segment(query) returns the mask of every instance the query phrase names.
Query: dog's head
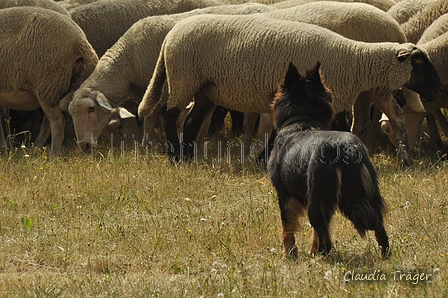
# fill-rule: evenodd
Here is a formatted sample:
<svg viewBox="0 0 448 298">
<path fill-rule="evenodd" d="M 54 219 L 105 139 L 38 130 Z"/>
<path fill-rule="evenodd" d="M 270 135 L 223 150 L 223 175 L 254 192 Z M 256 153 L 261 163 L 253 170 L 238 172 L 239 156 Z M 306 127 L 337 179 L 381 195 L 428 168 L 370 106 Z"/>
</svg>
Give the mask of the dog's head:
<svg viewBox="0 0 448 298">
<path fill-rule="evenodd" d="M 302 77 L 295 66 L 290 62 L 284 81 L 278 87 L 272 106 L 273 111 L 274 125 L 278 129 L 289 119 L 298 116 L 303 116 L 308 118 L 315 122 L 320 123 L 319 127 L 323 129 L 328 129 L 334 117 L 334 113 L 332 103 L 332 96 L 329 89 L 323 85 L 319 72 L 320 62 L 317 62 L 315 66 L 306 72 L 306 76 Z"/>
</svg>

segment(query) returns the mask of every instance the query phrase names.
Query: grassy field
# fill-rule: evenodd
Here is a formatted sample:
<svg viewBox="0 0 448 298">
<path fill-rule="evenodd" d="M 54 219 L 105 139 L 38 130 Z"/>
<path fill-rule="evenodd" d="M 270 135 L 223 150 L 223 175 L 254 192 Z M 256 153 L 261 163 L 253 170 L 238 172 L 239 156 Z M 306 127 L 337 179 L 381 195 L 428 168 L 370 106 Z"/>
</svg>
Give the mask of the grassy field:
<svg viewBox="0 0 448 298">
<path fill-rule="evenodd" d="M 321 297 L 448 297 L 448 237 L 447 233 L 448 195 L 448 165 L 443 162 L 419 159 L 408 169 L 397 169 L 396 159 L 384 154 L 371 156 L 380 176 L 381 189 L 389 208 L 385 221 L 392 249 L 391 259 L 382 261 L 372 231 L 364 239 L 359 237 L 349 221 L 338 213 L 332 224 L 332 235 L 335 248 L 327 257 L 309 255 L 312 231 L 307 219 L 302 219 L 303 229 L 297 236 L 300 256 L 298 261 L 287 261 L 282 258 L 281 223 L 276 194 L 263 168 L 247 160 L 242 164 L 237 153 L 228 161 L 225 149 L 220 157 L 209 153 L 208 160 L 178 166 L 169 164 L 164 154 L 136 154 L 131 149 L 124 154 L 100 152 L 88 157 L 77 150 L 64 153 L 65 158 L 49 158 L 38 149 L 17 148 L 10 158 L 1 162 L 0 179 L 0 297 Z"/>
</svg>

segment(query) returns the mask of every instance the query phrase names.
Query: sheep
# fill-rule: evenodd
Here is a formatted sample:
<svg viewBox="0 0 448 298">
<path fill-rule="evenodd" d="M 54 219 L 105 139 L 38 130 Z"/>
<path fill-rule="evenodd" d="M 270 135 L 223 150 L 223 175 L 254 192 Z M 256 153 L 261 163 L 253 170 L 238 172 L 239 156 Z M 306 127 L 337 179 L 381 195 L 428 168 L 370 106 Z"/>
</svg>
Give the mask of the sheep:
<svg viewBox="0 0 448 298">
<path fill-rule="evenodd" d="M 55 11 L 65 15 L 70 16 L 70 15 L 66 9 L 65 9 L 60 5 L 52 0 L 2 0 L 0 3 L 0 9 L 2 9 L 14 7 L 29 7 L 27 6 L 34 7 L 39 7 Z"/>
<path fill-rule="evenodd" d="M 158 0 L 103 0 L 74 8 L 70 10 L 71 17 L 84 31 L 89 41 L 100 57 L 136 22 L 141 19 L 149 16 L 179 13 L 199 8 L 203 8 L 223 4 L 218 0 L 174 0 L 170 1 Z"/>
<path fill-rule="evenodd" d="M 64 0 L 59 2 L 59 4 L 67 10 L 69 11 L 74 8 L 84 5 L 96 2 L 101 0 Z"/>
<path fill-rule="evenodd" d="M 435 0 L 401 0 L 387 10 L 387 13 L 397 20 L 399 24 L 402 24 L 409 20 L 414 15 L 422 10 Z"/>
<path fill-rule="evenodd" d="M 406 128 L 409 135 L 409 139 L 414 141 L 410 144 L 413 148 L 420 138 L 422 129 L 421 127 L 423 119 L 431 113 L 435 116 L 445 135 L 448 135 L 448 124 L 446 120 L 440 112 L 439 108 L 448 108 L 447 100 L 448 86 L 448 64 L 447 60 L 448 54 L 448 15 L 442 15 L 427 28 L 419 40 L 418 45 L 427 52 L 439 76 L 445 91 L 443 96 L 434 101 L 429 102 L 424 100 L 424 106 L 427 112 L 425 113 L 419 113 L 406 108 L 405 112 L 406 122 Z M 390 124 L 387 117 L 383 116 L 381 120 L 381 129 L 386 133 L 393 144 L 397 145 L 393 139 L 394 135 L 390 128 Z"/>
<path fill-rule="evenodd" d="M 267 12 L 263 14 L 263 16 L 286 20 L 297 21 L 318 25 L 324 27 L 351 39 L 367 42 L 380 42 L 385 41 L 402 43 L 406 42 L 406 38 L 398 23 L 389 15 L 385 12 L 373 6 L 363 3 L 343 3 L 328 1 L 322 1 L 318 2 L 312 2 L 295 7 Z M 356 101 L 357 111 L 352 127 L 352 132 L 360 136 L 361 129 L 368 124 L 370 104 L 371 91 L 366 91 L 367 94 L 362 94 L 362 97 L 368 99 L 367 103 L 364 99 L 364 106 L 360 106 L 360 100 Z M 245 131 L 243 142 L 247 154 L 250 148 L 250 138 L 252 134 L 247 132 L 253 131 L 256 119 L 251 115 L 246 115 L 245 122 Z M 270 132 L 272 127 L 272 121 L 265 119 L 270 114 L 263 114 L 260 122 L 263 129 L 259 129 L 260 136 Z M 414 96 L 409 98 L 409 105 L 417 111 L 423 111 L 424 109 L 418 97 Z M 386 112 L 390 115 L 394 115 L 392 121 L 398 122 L 399 115 L 395 115 L 397 110 L 394 106 L 393 108 Z M 206 128 L 202 127 L 195 140 L 201 140 L 206 132 Z M 205 110 L 200 104 L 198 109 Z M 188 121 L 186 125 L 191 125 L 192 121 Z"/>
<path fill-rule="evenodd" d="M 70 15 L 67 10 L 66 10 L 57 3 L 52 0 L 4 0 L 0 2 L 0 9 L 15 7 L 31 6 L 32 7 L 39 7 L 52 10 L 60 13 L 67 16 L 71 16 Z M 33 115 L 28 112 L 16 111 L 12 114 L 21 118 L 22 115 L 16 115 L 24 112 L 24 116 L 29 116 Z M 0 148 L 5 148 L 6 144 L 0 144 Z M 40 111 L 35 111 L 34 115 L 40 113 Z M 11 133 L 8 130 L 7 134 Z M 4 121 L 3 116 L 2 117 L 2 121 Z M 0 139 L 2 138 L 0 135 Z M 37 117 L 32 117 L 35 118 Z"/>
<path fill-rule="evenodd" d="M 247 4 L 215 6 L 178 14 L 159 16 L 151 16 L 143 19 L 134 24 L 100 59 L 94 71 L 75 93 L 74 97 L 68 108 L 69 113 L 73 119 L 79 147 L 89 153 L 93 141 L 97 141 L 100 134 L 108 120 L 108 114 L 112 107 L 117 107 L 129 99 L 139 104 L 145 92 L 156 64 L 163 40 L 176 22 L 193 15 L 210 13 L 231 14 L 240 14 L 255 13 L 272 10 L 269 6 L 252 3 Z M 146 127 L 154 127 L 153 116 L 152 123 L 146 123 Z M 152 140 L 154 135 L 149 135 L 147 139 Z M 144 131 L 154 131 L 148 128 Z"/>
<path fill-rule="evenodd" d="M 272 17 L 281 19 L 298 21 L 318 25 L 324 27 L 351 39 L 367 42 L 381 42 L 386 41 L 391 42 L 406 43 L 406 38 L 403 32 L 395 20 L 385 12 L 368 4 L 360 3 L 340 3 L 329 1 L 324 1 L 320 2 L 312 2 L 293 9 L 279 10 L 263 14 L 268 17 Z M 359 136 L 360 129 L 366 125 L 363 121 L 357 121 L 355 117 L 351 131 Z M 422 105 L 418 98 L 413 97 L 409 103 L 411 107 L 417 111 L 424 111 Z M 368 109 L 364 111 L 364 117 L 357 117 L 362 120 L 368 118 Z"/>
<path fill-rule="evenodd" d="M 168 85 L 169 97 L 164 118 L 164 127 L 167 140 L 171 147 L 169 157 L 182 161 L 183 156 L 175 126 L 178 115 L 192 99 L 208 102 L 210 106 L 219 105 L 243 112 L 268 113 L 272 95 L 286 70 L 289 62 L 294 63 L 300 71 L 311 67 L 313 61 L 322 61 L 322 75 L 326 84 L 333 92 L 335 99 L 334 107 L 337 112 L 349 109 L 361 92 L 380 87 L 382 91 L 375 94 L 382 107 L 397 106 L 389 90 L 397 89 L 403 86 L 411 77 L 413 55 L 421 55 L 422 51 L 413 44 L 383 43 L 367 43 L 350 40 L 325 28 L 314 25 L 249 15 L 242 16 L 200 15 L 178 22 L 165 38 L 155 70 L 138 110 L 139 117 L 148 116 L 159 103 L 165 79 Z M 411 159 L 406 149 L 399 151 L 399 159 L 409 163 Z M 406 141 L 405 130 L 401 129 L 401 140 Z M 184 139 L 186 144 L 191 144 L 193 140 Z M 347 63 L 347 56 L 352 60 Z"/>
<path fill-rule="evenodd" d="M 438 18 L 442 15 L 448 13 L 448 0 L 438 0 L 427 4 L 425 8 L 413 16 L 405 23 L 401 24 L 401 26 L 407 38 L 408 42 L 417 43 L 425 30 Z"/>
<path fill-rule="evenodd" d="M 448 32 L 448 14 L 444 14 L 431 23 L 431 25 L 427 28 L 425 30 L 421 36 L 418 42 L 418 44 L 423 44 L 432 40 L 433 40 L 447 32 Z"/>
<path fill-rule="evenodd" d="M 386 11 L 396 4 L 397 3 L 393 0 L 335 0 L 335 2 L 348 2 L 350 3 L 355 2 L 359 2 L 369 4 L 378 8 L 384 11 Z M 288 0 L 286 1 L 282 1 L 277 3 L 271 4 L 271 6 L 277 9 L 283 9 L 293 7 L 304 4 L 312 2 L 326 1 L 324 0 Z"/>
<path fill-rule="evenodd" d="M 60 100 L 69 100 L 75 90 L 80 84 L 93 70 L 98 60 L 96 53 L 88 42 L 82 30 L 68 17 L 50 10 L 34 7 L 17 7 L 0 10 L 0 56 L 4 58 L 0 59 L 0 70 L 2 79 L 0 83 L 0 104 L 12 109 L 23 110 L 33 110 L 41 107 L 49 121 L 51 132 L 51 155 L 57 155 L 61 153 L 65 121 L 64 116 L 59 106 Z"/>
<path fill-rule="evenodd" d="M 134 145 L 135 140 L 139 137 L 139 129 L 138 122 L 135 116 L 131 113 L 125 108 L 120 106 L 112 109 L 109 115 L 109 122 L 105 126 L 102 133 L 105 137 L 110 143 L 112 147 L 121 148 Z"/>
</svg>

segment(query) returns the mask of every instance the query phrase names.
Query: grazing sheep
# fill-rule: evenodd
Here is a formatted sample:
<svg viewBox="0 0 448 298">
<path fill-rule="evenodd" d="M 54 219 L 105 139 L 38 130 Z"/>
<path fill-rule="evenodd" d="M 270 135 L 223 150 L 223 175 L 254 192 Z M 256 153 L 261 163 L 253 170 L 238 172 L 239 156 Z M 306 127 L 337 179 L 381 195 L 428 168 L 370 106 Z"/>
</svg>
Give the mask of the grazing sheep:
<svg viewBox="0 0 448 298">
<path fill-rule="evenodd" d="M 93 70 L 98 60 L 97 56 L 80 28 L 68 17 L 50 10 L 33 7 L 18 7 L 0 10 L 0 64 L 0 104 L 12 109 L 23 110 L 33 110 L 41 107 L 49 121 L 51 132 L 51 154 L 59 154 L 62 148 L 65 121 L 63 113 L 58 105 L 62 99 L 69 100 L 73 93 Z"/>
<path fill-rule="evenodd" d="M 169 1 L 161 0 L 104 0 L 73 8 L 70 12 L 72 18 L 83 30 L 92 46 L 100 57 L 136 22 L 141 19 L 149 16 L 179 13 L 210 6 L 223 5 L 219 0 L 173 0 Z"/>
<path fill-rule="evenodd" d="M 384 11 L 390 10 L 389 9 L 397 3 L 393 0 L 335 0 L 335 2 L 347 2 L 351 3 L 353 2 L 357 3 L 357 2 L 369 4 L 378 8 Z M 288 0 L 286 1 L 282 1 L 277 3 L 271 4 L 271 6 L 277 9 L 281 9 L 293 7 L 304 4 L 312 2 L 326 1 L 324 0 Z"/>
<path fill-rule="evenodd" d="M 334 116 L 331 94 L 323 85 L 320 79 L 317 64 L 315 68 L 307 72 L 306 77 L 302 77 L 294 66 L 290 65 L 283 83 L 279 86 L 272 105 L 275 126 L 278 132 L 268 164 L 268 174 L 277 192 L 283 230 L 284 257 L 298 259 L 298 251 L 294 234 L 299 230 L 299 217 L 306 212 L 314 232 L 311 254 L 321 253 L 327 255 L 333 246 L 329 230 L 331 220 L 337 208 L 353 223 L 356 230 L 363 238 L 367 230 L 373 230 L 381 250 L 383 260 L 389 257 L 390 251 L 388 238 L 383 221 L 386 205 L 380 193 L 377 174 L 373 165 L 369 159 L 367 149 L 358 137 L 348 132 L 328 131 Z"/>
<path fill-rule="evenodd" d="M 0 3 L 0 9 L 2 9 L 14 7 L 29 7 L 27 6 L 34 7 L 38 7 L 47 9 L 55 11 L 68 16 L 70 15 L 66 9 L 65 9 L 60 5 L 52 0 L 2 0 Z"/>
<path fill-rule="evenodd" d="M 111 147 L 119 148 L 133 146 L 135 141 L 139 139 L 139 126 L 136 117 L 125 108 L 123 107 L 118 107 L 112 109 L 109 115 L 109 121 L 104 128 L 102 133 L 105 137 L 110 143 Z"/>
<path fill-rule="evenodd" d="M 440 112 L 439 108 L 447 108 L 448 81 L 448 15 L 444 15 L 439 18 L 429 27 L 425 31 L 417 44 L 427 52 L 439 76 L 445 91 L 441 98 L 430 102 L 423 100 L 424 106 L 427 112 L 425 113 L 419 113 L 406 108 L 405 113 L 406 123 L 406 127 L 410 140 L 419 141 L 422 129 L 421 126 L 423 120 L 430 112 L 435 116 L 445 135 L 448 135 L 448 124 L 446 120 Z M 387 118 L 383 116 L 381 127 L 395 146 L 396 144 L 392 139 L 394 138 L 394 134 L 390 129 L 390 124 Z M 435 134 L 434 130 L 431 135 Z M 413 146 L 415 144 L 409 144 Z"/>
<path fill-rule="evenodd" d="M 151 78 L 164 39 L 166 35 L 178 21 L 194 15 L 214 13 L 227 14 L 248 14 L 271 10 L 270 6 L 252 3 L 247 4 L 215 6 L 178 14 L 159 16 L 151 16 L 143 19 L 134 24 L 100 59 L 94 71 L 75 93 L 73 100 L 69 107 L 69 112 L 73 119 L 78 143 L 81 149 L 87 152 L 91 150 L 92 140 L 96 142 L 108 119 L 108 114 L 112 107 L 117 107 L 129 100 L 139 103 L 143 96 Z M 153 139 L 153 133 L 148 139 Z M 150 134 L 154 129 L 149 129 Z M 148 126 L 153 127 L 153 123 Z"/>
<path fill-rule="evenodd" d="M 407 38 L 408 42 L 417 43 L 421 37 L 423 33 L 435 20 L 444 14 L 448 13 L 448 0 L 437 0 L 439 1 L 434 1 L 428 4 L 424 9 L 412 16 L 406 23 L 400 24 Z"/>
<path fill-rule="evenodd" d="M 387 13 L 397 20 L 399 24 L 402 24 L 409 20 L 414 15 L 422 10 L 435 0 L 402 0 L 399 1 L 387 10 Z"/>
<path fill-rule="evenodd" d="M 315 25 L 274 19 L 261 16 L 238 16 L 200 15 L 178 22 L 165 38 L 153 76 L 140 105 L 138 113 L 140 117 L 149 115 L 160 102 L 163 85 L 167 81 L 169 92 L 169 97 L 164 118 L 164 127 L 168 143 L 172 146 L 169 156 L 182 160 L 183 156 L 175 126 L 179 114 L 193 98 L 207 102 L 210 108 L 219 105 L 242 112 L 269 113 L 269 104 L 276 87 L 287 67 L 291 61 L 302 70 L 312 67 L 312 61 L 322 61 L 321 69 L 324 81 L 334 94 L 336 112 L 350 109 L 361 92 L 375 88 L 383 91 L 375 93 L 382 109 L 388 110 L 390 106 L 397 106 L 390 91 L 400 88 L 411 78 L 413 55 L 422 55 L 422 51 L 411 44 L 385 43 L 365 43 L 348 39 L 327 29 Z M 410 162 L 407 151 L 399 150 L 400 160 Z M 190 140 L 185 137 L 185 144 L 192 144 L 194 139 Z M 402 133 L 400 140 L 406 140 L 404 127 Z M 188 145 L 182 148 L 189 151 Z"/>
</svg>

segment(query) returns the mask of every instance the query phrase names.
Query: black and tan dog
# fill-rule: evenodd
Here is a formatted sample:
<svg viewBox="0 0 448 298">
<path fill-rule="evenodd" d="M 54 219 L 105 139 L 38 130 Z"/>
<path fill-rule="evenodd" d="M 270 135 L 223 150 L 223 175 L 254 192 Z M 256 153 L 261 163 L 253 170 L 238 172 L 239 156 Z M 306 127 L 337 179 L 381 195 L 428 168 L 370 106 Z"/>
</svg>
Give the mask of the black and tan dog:
<svg viewBox="0 0 448 298">
<path fill-rule="evenodd" d="M 306 210 L 314 232 L 311 254 L 326 254 L 333 248 L 328 227 L 337 207 L 351 221 L 362 237 L 368 229 L 374 231 L 384 259 L 388 257 L 389 251 L 388 237 L 383 224 L 383 215 L 385 204 L 379 190 L 377 174 L 368 156 L 367 149 L 357 137 L 351 133 L 338 131 L 328 131 L 334 115 L 331 94 L 321 81 L 319 73 L 320 62 L 315 67 L 307 72 L 306 77 L 301 76 L 294 65 L 290 64 L 284 82 L 279 87 L 272 106 L 275 126 L 278 132 L 268 164 L 269 175 L 278 194 L 283 228 L 283 241 L 286 257 L 297 258 L 298 254 L 294 234 L 299 228 L 299 218 Z"/>
</svg>

